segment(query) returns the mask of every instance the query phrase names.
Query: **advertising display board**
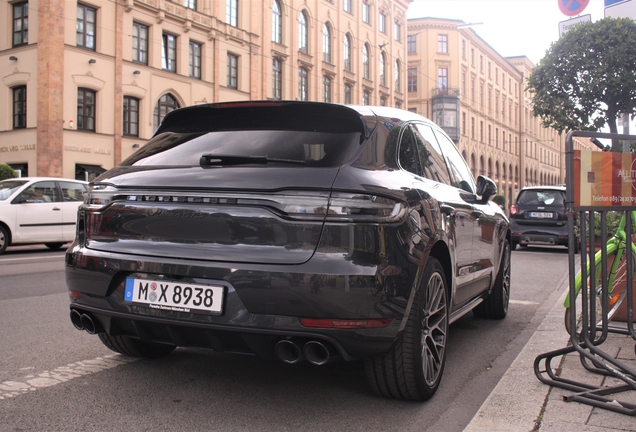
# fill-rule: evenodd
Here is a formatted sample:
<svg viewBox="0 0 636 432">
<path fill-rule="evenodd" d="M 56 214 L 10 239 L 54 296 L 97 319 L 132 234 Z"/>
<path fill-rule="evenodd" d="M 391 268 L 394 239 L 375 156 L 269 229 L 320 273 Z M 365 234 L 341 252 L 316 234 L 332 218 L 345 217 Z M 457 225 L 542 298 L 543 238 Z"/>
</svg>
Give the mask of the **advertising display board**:
<svg viewBox="0 0 636 432">
<path fill-rule="evenodd" d="M 574 189 L 574 207 L 611 207 L 636 206 L 636 154 L 630 153 L 606 152 L 575 150 L 574 155 L 573 183 Z"/>
</svg>

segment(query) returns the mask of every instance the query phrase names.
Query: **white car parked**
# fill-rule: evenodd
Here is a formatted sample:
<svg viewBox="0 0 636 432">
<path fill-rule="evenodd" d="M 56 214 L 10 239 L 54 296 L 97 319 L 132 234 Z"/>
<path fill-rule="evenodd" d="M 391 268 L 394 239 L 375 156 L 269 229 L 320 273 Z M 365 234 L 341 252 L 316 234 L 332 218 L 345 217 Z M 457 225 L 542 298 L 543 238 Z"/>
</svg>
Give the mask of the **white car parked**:
<svg viewBox="0 0 636 432">
<path fill-rule="evenodd" d="M 4 252 L 9 245 L 43 243 L 51 249 L 57 249 L 74 239 L 77 219 L 77 209 L 83 202 L 83 193 L 87 188 L 87 182 L 70 179 L 42 177 L 25 177 L 0 181 L 0 254 Z"/>
</svg>

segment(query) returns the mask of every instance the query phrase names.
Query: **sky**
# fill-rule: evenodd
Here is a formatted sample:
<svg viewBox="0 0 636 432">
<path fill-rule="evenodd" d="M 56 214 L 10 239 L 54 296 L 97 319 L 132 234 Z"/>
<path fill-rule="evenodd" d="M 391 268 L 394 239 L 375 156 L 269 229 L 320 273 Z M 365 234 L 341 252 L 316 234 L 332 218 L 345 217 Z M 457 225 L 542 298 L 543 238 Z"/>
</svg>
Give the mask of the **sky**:
<svg viewBox="0 0 636 432">
<path fill-rule="evenodd" d="M 572 18 L 560 12 L 559 0 L 415 0 L 409 5 L 408 18 L 432 17 L 462 20 L 467 23 L 484 23 L 471 27 L 480 37 L 500 54 L 505 57 L 525 55 L 536 65 L 553 42 L 559 38 L 558 23 Z M 592 22 L 604 18 L 604 0 L 591 0 L 581 15 L 591 14 Z"/>
</svg>

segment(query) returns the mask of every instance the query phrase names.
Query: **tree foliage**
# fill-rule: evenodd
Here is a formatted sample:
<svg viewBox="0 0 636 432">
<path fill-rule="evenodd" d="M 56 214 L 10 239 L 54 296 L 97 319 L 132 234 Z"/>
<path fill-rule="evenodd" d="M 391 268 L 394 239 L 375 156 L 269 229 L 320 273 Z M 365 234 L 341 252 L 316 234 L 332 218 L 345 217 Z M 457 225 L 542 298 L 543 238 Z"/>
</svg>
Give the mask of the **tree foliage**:
<svg viewBox="0 0 636 432">
<path fill-rule="evenodd" d="M 0 180 L 3 180 L 17 177 L 17 174 L 15 170 L 8 165 L 6 164 L 0 164 Z"/>
<path fill-rule="evenodd" d="M 574 130 L 585 130 L 598 131 L 607 124 L 611 133 L 617 133 L 617 119 L 624 114 L 633 116 L 636 112 L 636 22 L 628 18 L 606 18 L 593 23 L 589 22 L 576 25 L 557 41 L 552 44 L 531 74 L 528 81 L 528 89 L 533 95 L 533 107 L 532 114 L 541 118 L 543 126 L 553 128 L 560 132 Z"/>
</svg>

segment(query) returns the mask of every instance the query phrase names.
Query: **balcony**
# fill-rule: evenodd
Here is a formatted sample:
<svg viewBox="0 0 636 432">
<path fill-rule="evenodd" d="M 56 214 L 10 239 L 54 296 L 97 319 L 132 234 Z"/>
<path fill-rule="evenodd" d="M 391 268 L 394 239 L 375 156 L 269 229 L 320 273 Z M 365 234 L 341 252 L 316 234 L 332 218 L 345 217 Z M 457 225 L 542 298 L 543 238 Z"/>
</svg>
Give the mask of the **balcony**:
<svg viewBox="0 0 636 432">
<path fill-rule="evenodd" d="M 445 131 L 448 135 L 455 143 L 459 142 L 460 136 L 460 130 L 458 125 L 460 101 L 459 97 L 460 93 L 458 88 L 438 88 L 432 89 L 432 112 L 433 116 L 432 120 Z"/>
</svg>

